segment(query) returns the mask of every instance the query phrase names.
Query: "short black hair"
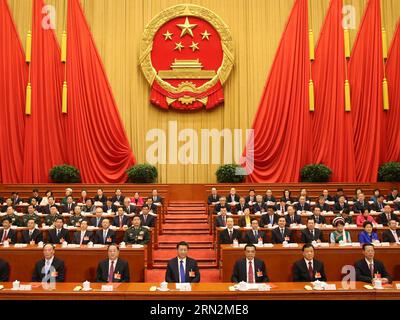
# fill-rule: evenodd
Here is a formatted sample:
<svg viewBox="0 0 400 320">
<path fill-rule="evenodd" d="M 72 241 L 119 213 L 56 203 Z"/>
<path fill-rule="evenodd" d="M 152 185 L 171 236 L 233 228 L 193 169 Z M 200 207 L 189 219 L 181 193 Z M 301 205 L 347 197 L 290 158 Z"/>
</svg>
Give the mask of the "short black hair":
<svg viewBox="0 0 400 320">
<path fill-rule="evenodd" d="M 375 246 L 371 243 L 364 243 L 362 247 L 362 250 L 365 251 L 366 247 L 370 246 L 374 247 Z"/>
<path fill-rule="evenodd" d="M 178 243 L 176 247 L 177 249 L 181 246 L 186 246 L 188 250 L 189 248 L 189 244 L 187 242 L 183 241 L 182 241 Z"/>
<path fill-rule="evenodd" d="M 304 244 L 302 248 L 302 252 L 306 251 L 304 250 L 308 248 L 313 248 L 314 250 L 314 246 L 310 243 L 305 243 L 307 244 Z"/>
<path fill-rule="evenodd" d="M 4 221 L 8 221 L 11 225 L 12 222 L 12 219 L 8 217 L 6 217 L 2 220 L 2 224 Z"/>
<path fill-rule="evenodd" d="M 110 248 L 111 247 L 113 246 L 116 247 L 119 252 L 120 250 L 120 249 L 118 245 L 114 243 L 110 244 L 107 248 L 107 252 Z"/>
<path fill-rule="evenodd" d="M 245 245 L 244 250 L 245 252 L 248 247 L 250 248 L 254 248 L 256 251 L 256 246 L 254 244 L 250 243 L 249 243 Z"/>
<path fill-rule="evenodd" d="M 61 220 L 63 223 L 64 221 L 65 220 L 61 217 L 58 217 L 54 220 L 56 221 Z"/>
<path fill-rule="evenodd" d="M 366 221 L 363 223 L 363 227 L 364 229 L 367 225 L 371 225 L 372 228 L 373 226 L 372 222 L 368 221 Z"/>
<path fill-rule="evenodd" d="M 37 192 L 38 194 L 39 190 L 40 189 L 36 189 L 36 188 L 31 191 L 33 192 Z"/>
<path fill-rule="evenodd" d="M 267 210 L 272 209 L 274 212 L 274 207 L 269 205 L 267 208 Z"/>
<path fill-rule="evenodd" d="M 145 203 L 142 207 L 142 209 L 145 208 L 149 209 L 149 206 L 146 204 Z"/>
</svg>

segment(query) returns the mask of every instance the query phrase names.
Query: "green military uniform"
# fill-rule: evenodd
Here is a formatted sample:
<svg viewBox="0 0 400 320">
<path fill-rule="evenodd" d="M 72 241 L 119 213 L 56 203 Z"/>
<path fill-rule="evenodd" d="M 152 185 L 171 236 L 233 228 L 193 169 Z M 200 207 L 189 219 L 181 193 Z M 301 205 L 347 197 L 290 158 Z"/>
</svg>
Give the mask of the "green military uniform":
<svg viewBox="0 0 400 320">
<path fill-rule="evenodd" d="M 52 226 L 57 218 L 61 218 L 63 217 L 59 214 L 55 214 L 57 215 L 49 215 L 45 217 L 45 221 L 44 221 L 47 226 Z"/>
<path fill-rule="evenodd" d="M 21 221 L 20 217 L 16 215 L 14 213 L 11 215 L 6 215 L 0 220 L 2 221 L 6 218 L 11 219 L 11 222 L 13 226 L 17 226 L 17 227 L 21 226 Z"/>
<path fill-rule="evenodd" d="M 42 224 L 41 219 L 38 215 L 34 214 L 25 214 L 22 218 L 22 225 L 23 227 L 27 227 L 27 226 L 29 219 L 34 219 L 36 225 L 37 224 L 39 227 Z"/>
<path fill-rule="evenodd" d="M 136 229 L 134 227 L 130 227 L 125 233 L 124 238 L 124 242 L 130 244 L 139 244 L 143 245 L 147 244 L 150 240 L 150 235 L 147 229 L 142 227 L 140 227 Z"/>
<path fill-rule="evenodd" d="M 74 215 L 72 216 L 71 216 L 69 220 L 69 224 L 67 225 L 71 226 L 75 226 L 73 227 L 80 226 L 81 222 L 85 220 L 85 219 L 86 218 L 81 215 Z"/>
</svg>

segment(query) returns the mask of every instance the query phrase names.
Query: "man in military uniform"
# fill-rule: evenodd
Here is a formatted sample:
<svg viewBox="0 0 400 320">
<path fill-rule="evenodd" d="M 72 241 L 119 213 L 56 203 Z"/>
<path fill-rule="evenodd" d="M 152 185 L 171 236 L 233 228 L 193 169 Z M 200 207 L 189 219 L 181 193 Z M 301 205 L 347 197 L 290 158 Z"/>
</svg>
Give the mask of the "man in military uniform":
<svg viewBox="0 0 400 320">
<path fill-rule="evenodd" d="M 69 226 L 80 227 L 82 221 L 86 218 L 81 215 L 81 208 L 80 206 L 76 206 L 74 209 L 74 215 L 71 216 L 69 220 Z"/>
<path fill-rule="evenodd" d="M 42 223 L 41 224 L 41 219 L 35 212 L 34 206 L 33 205 L 29 205 L 28 208 L 28 213 L 23 216 L 22 219 L 22 225 L 23 227 L 27 227 L 28 225 L 28 221 L 31 219 L 33 219 L 38 226 L 40 227 Z"/>
<path fill-rule="evenodd" d="M 20 217 L 19 217 L 15 214 L 14 209 L 12 206 L 9 206 L 6 212 L 7 214 L 2 220 L 6 218 L 10 219 L 13 226 L 17 226 L 17 227 L 21 226 L 21 221 Z"/>
<path fill-rule="evenodd" d="M 124 242 L 130 244 L 138 244 L 143 245 L 147 244 L 150 240 L 150 235 L 147 229 L 141 226 L 140 217 L 135 215 L 132 222 L 132 226 L 125 232 L 124 238 Z"/>
<path fill-rule="evenodd" d="M 50 213 L 49 215 L 45 217 L 45 224 L 48 226 L 52 226 L 56 220 L 58 218 L 62 218 L 62 217 L 59 213 L 57 209 L 58 208 L 54 206 L 50 208 Z"/>
</svg>

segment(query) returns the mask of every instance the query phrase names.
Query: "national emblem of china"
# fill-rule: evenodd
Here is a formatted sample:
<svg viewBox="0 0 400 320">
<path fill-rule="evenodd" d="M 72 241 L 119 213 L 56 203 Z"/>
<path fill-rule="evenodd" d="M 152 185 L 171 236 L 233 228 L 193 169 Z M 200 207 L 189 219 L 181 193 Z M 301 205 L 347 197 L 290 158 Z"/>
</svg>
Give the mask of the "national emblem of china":
<svg viewBox="0 0 400 320">
<path fill-rule="evenodd" d="M 182 4 L 164 10 L 153 19 L 146 28 L 141 45 L 140 64 L 145 77 L 151 86 L 151 93 L 150 97 L 151 103 L 163 109 L 192 110 L 204 108 L 208 110 L 222 104 L 224 100 L 223 85 L 228 78 L 234 64 L 233 44 L 229 28 L 215 13 L 203 7 L 189 4 Z"/>
</svg>

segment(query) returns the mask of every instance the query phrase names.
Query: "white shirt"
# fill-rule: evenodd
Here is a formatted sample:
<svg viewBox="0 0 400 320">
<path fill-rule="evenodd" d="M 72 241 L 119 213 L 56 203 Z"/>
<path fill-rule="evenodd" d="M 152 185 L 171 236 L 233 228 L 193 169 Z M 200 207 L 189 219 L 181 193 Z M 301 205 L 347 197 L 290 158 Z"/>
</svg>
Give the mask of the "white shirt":
<svg viewBox="0 0 400 320">
<path fill-rule="evenodd" d="M 178 264 L 178 268 L 179 280 L 180 283 L 181 279 L 181 274 L 180 269 L 181 261 L 183 261 L 183 266 L 185 274 L 186 274 L 186 258 L 182 259 L 178 257 L 177 256 Z"/>
<path fill-rule="evenodd" d="M 45 261 L 45 267 L 44 265 L 45 271 L 45 275 L 47 275 L 49 271 L 49 269 L 50 269 L 54 259 L 54 255 L 52 258 L 48 260 L 46 258 Z"/>
<path fill-rule="evenodd" d="M 81 230 L 80 244 L 82 244 L 83 240 L 84 236 L 85 238 L 86 230 L 85 231 Z"/>
<path fill-rule="evenodd" d="M 399 242 L 399 238 L 397 234 L 396 230 L 391 230 L 392 233 L 394 237 L 396 242 Z"/>
<path fill-rule="evenodd" d="M 249 283 L 249 276 L 248 278 L 249 273 L 249 269 L 250 265 L 249 262 L 251 261 L 252 268 L 253 270 L 253 274 L 254 282 L 256 281 L 255 266 L 254 258 L 253 260 L 250 260 L 246 258 L 246 273 L 247 283 Z"/>
<path fill-rule="evenodd" d="M 371 266 L 372 264 L 372 268 L 375 275 L 375 270 L 373 261 L 371 262 L 366 259 L 365 260 L 368 266 L 369 270 L 371 270 Z"/>
</svg>

